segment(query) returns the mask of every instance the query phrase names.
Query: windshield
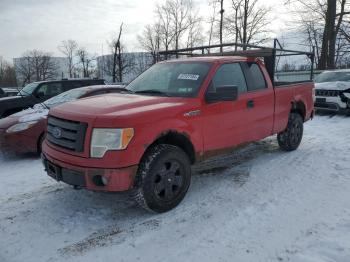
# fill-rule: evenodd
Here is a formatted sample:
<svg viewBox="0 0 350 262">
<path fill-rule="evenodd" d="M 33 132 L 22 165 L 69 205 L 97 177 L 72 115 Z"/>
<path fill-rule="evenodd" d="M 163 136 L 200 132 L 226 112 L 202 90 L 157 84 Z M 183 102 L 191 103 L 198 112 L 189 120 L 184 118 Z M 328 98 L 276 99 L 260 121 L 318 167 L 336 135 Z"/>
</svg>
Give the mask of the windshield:
<svg viewBox="0 0 350 262">
<path fill-rule="evenodd" d="M 160 63 L 153 66 L 138 77 L 126 87 L 127 89 L 137 93 L 140 92 L 146 94 L 149 90 L 149 94 L 158 95 L 164 94 L 168 96 L 191 97 L 196 95 L 201 84 L 205 78 L 210 68 L 210 64 L 201 62 L 172 62 L 170 63 Z"/>
<path fill-rule="evenodd" d="M 17 94 L 23 96 L 27 96 L 32 95 L 33 91 L 35 90 L 38 85 L 37 83 L 31 83 L 27 85 L 23 88 L 22 87 L 21 91 Z"/>
<path fill-rule="evenodd" d="M 60 94 L 47 100 L 44 102 L 47 107 L 51 108 L 60 104 L 75 100 L 86 94 L 90 89 L 86 88 L 76 88 L 78 89 L 73 89 Z"/>
<path fill-rule="evenodd" d="M 316 77 L 315 82 L 318 83 L 329 82 L 344 81 L 349 82 L 350 80 L 350 72 L 324 72 L 322 73 Z"/>
</svg>

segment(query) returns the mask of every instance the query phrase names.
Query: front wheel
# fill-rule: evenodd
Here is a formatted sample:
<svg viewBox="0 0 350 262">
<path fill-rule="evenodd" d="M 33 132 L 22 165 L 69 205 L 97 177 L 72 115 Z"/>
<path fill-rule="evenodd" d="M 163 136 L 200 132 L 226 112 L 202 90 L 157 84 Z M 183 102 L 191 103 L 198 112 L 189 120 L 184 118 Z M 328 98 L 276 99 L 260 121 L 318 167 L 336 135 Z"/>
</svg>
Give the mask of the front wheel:
<svg viewBox="0 0 350 262">
<path fill-rule="evenodd" d="M 176 146 L 165 144 L 157 145 L 150 149 L 140 164 L 136 180 L 137 182 L 136 189 L 134 193 L 134 199 L 144 208 L 159 213 L 169 211 L 178 205 L 184 197 L 189 187 L 191 178 L 191 170 L 189 158 L 185 152 Z"/>
<path fill-rule="evenodd" d="M 284 131 L 278 134 L 277 137 L 278 143 L 281 149 L 287 151 L 292 151 L 296 149 L 297 149 L 301 142 L 303 134 L 303 119 L 300 114 L 296 113 L 290 113 L 290 114 L 287 127 Z"/>
</svg>

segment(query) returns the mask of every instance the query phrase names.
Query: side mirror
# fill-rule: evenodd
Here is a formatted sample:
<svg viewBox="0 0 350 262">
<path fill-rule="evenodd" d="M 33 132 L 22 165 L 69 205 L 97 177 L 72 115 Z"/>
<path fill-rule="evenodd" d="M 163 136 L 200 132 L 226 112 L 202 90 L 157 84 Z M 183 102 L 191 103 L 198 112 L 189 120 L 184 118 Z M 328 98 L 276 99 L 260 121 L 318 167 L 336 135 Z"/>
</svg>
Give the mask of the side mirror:
<svg viewBox="0 0 350 262">
<path fill-rule="evenodd" d="M 220 86 L 216 87 L 216 92 L 207 92 L 205 98 L 208 103 L 212 103 L 222 101 L 233 101 L 237 100 L 238 94 L 238 87 L 236 86 L 227 85 L 223 86 Z"/>
<path fill-rule="evenodd" d="M 45 97 L 45 96 L 44 92 L 37 92 L 35 96 L 39 99 L 41 99 Z"/>
</svg>

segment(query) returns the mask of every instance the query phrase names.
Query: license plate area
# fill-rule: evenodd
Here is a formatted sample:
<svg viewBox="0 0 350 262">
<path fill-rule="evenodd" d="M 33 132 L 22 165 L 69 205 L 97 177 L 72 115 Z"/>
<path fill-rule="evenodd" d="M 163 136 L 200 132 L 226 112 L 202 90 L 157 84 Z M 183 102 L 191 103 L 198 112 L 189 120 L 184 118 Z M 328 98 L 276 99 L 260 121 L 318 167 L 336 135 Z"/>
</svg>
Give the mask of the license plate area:
<svg viewBox="0 0 350 262">
<path fill-rule="evenodd" d="M 316 102 L 323 103 L 327 102 L 326 101 L 326 98 L 316 98 Z"/>
<path fill-rule="evenodd" d="M 55 180 L 60 181 L 62 180 L 62 171 L 61 167 L 58 166 L 48 161 L 46 161 L 46 168 L 48 175 L 55 179 Z"/>
</svg>

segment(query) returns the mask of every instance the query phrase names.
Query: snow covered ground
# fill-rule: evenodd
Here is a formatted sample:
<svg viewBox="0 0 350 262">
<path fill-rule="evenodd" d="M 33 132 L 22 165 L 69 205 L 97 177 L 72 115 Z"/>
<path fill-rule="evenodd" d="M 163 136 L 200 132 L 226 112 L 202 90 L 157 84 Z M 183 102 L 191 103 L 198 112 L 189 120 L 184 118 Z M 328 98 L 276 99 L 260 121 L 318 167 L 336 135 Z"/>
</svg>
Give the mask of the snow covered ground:
<svg viewBox="0 0 350 262">
<path fill-rule="evenodd" d="M 45 175 L 40 160 L 33 156 L 0 156 L 0 262 L 77 261 L 252 261 L 346 262 L 350 260 L 350 118 L 340 117 L 317 116 L 314 120 L 305 124 L 305 136 L 298 151 L 288 153 L 280 151 L 274 137 L 266 139 L 226 156 L 222 156 L 193 167 L 194 173 L 191 187 L 183 202 L 173 211 L 158 215 L 148 213 L 139 208 L 124 194 L 102 194 L 81 190 L 77 191 L 66 185 L 57 183 Z"/>
</svg>

